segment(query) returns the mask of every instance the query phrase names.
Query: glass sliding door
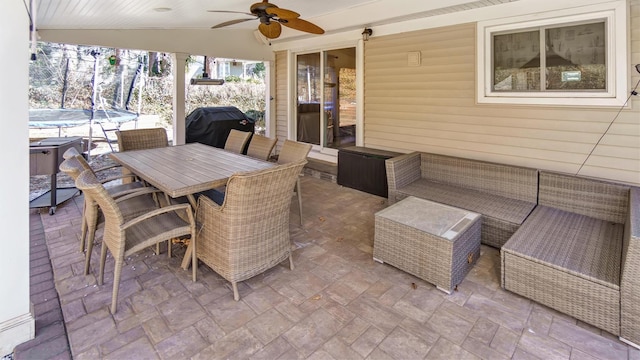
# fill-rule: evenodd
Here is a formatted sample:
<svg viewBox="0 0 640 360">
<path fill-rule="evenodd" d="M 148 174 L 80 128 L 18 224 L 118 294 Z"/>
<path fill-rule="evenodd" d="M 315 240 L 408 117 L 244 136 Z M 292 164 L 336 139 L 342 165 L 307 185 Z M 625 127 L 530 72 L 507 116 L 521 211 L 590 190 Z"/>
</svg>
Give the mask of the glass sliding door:
<svg viewBox="0 0 640 360">
<path fill-rule="evenodd" d="M 356 125 L 356 93 L 355 89 L 356 59 L 356 53 L 355 48 L 345 48 L 297 55 L 296 60 L 297 77 L 296 82 L 296 128 L 298 141 L 318 145 L 322 148 L 335 149 L 342 147 L 355 145 Z"/>
<path fill-rule="evenodd" d="M 297 141 L 320 145 L 320 109 L 322 100 L 321 85 L 321 74 L 320 53 L 297 55 L 297 106 L 296 110 L 297 114 Z"/>
</svg>

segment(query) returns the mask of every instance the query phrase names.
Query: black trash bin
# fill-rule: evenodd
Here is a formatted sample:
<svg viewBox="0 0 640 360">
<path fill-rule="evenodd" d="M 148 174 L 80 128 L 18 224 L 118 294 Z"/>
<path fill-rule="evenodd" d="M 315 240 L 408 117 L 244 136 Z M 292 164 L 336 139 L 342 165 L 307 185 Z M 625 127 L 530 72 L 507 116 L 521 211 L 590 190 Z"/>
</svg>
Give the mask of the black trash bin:
<svg viewBox="0 0 640 360">
<path fill-rule="evenodd" d="M 186 143 L 198 142 L 219 148 L 224 148 L 225 143 L 229 134 L 232 129 L 253 133 L 254 131 L 254 120 L 249 117 L 237 108 L 232 106 L 224 107 L 204 107 L 198 108 L 191 112 L 186 118 Z"/>
</svg>

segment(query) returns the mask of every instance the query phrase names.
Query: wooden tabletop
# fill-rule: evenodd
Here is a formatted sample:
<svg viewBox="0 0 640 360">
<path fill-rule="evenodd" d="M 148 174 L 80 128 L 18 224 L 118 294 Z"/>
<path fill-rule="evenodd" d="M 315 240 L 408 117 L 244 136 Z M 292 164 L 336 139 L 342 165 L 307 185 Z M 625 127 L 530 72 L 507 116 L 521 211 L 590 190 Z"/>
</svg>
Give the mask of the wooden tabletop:
<svg viewBox="0 0 640 360">
<path fill-rule="evenodd" d="M 190 143 L 190 144 L 150 149 L 111 153 L 112 158 L 152 185 L 174 198 L 188 195 L 225 185 L 229 177 L 235 173 L 258 170 L 275 166 L 275 164 L 199 143 Z"/>
</svg>

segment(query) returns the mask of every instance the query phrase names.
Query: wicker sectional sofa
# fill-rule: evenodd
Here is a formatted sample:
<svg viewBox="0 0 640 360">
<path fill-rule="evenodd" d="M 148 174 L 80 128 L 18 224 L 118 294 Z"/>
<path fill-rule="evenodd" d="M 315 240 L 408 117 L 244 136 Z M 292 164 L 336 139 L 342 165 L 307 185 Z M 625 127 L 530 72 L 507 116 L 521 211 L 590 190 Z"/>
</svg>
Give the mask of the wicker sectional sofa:
<svg viewBox="0 0 640 360">
<path fill-rule="evenodd" d="M 501 280 L 503 288 L 538 302 L 616 335 L 629 344 L 640 348 L 640 188 L 564 174 L 427 153 L 415 152 L 386 160 L 389 205 L 409 196 L 414 196 L 483 214 L 481 242 L 501 249 Z"/>
<path fill-rule="evenodd" d="M 568 175 L 540 171 L 538 205 L 522 226 L 501 249 L 502 287 L 605 330 L 636 346 L 640 345 L 640 189 Z"/>
<path fill-rule="evenodd" d="M 534 169 L 420 152 L 414 152 L 386 160 L 389 205 L 410 196 L 414 196 L 483 214 L 481 242 L 499 248 L 506 243 L 533 210 L 537 202 L 538 180 L 538 171 Z"/>
</svg>

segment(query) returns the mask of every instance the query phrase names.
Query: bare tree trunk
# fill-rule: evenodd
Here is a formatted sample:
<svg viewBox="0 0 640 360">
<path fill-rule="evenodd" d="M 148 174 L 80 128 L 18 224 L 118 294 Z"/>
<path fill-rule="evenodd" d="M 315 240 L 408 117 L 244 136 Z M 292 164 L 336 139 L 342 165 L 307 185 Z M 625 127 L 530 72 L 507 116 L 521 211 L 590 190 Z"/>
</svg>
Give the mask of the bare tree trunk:
<svg viewBox="0 0 640 360">
<path fill-rule="evenodd" d="M 158 55 L 157 52 L 149 52 L 148 63 L 148 75 L 151 77 L 156 76 L 157 66 L 156 62 L 157 62 Z"/>
</svg>

